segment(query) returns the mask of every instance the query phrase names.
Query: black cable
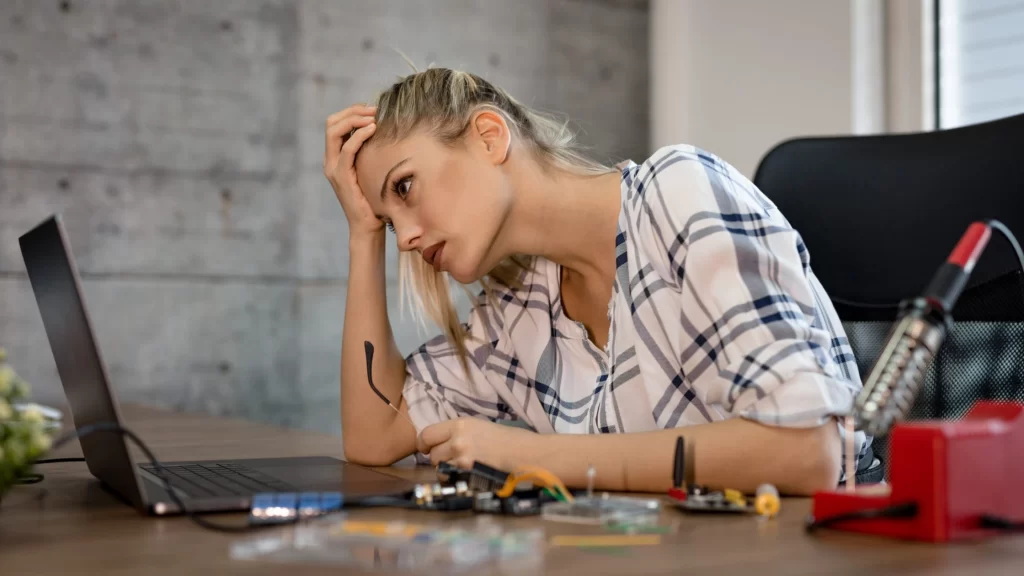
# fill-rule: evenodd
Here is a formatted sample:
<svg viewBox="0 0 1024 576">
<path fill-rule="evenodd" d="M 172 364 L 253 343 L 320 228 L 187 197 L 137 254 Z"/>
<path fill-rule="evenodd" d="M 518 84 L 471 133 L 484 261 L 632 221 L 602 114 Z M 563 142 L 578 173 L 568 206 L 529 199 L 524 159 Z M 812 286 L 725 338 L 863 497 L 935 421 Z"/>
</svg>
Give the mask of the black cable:
<svg viewBox="0 0 1024 576">
<path fill-rule="evenodd" d="M 810 517 L 806 525 L 806 531 L 812 532 L 820 528 L 825 528 L 840 523 L 855 520 L 886 518 L 911 518 L 917 515 L 918 508 L 916 503 L 904 503 L 883 508 L 865 509 L 818 519 Z"/>
<path fill-rule="evenodd" d="M 344 507 L 357 507 L 361 508 L 378 507 L 417 508 L 416 504 L 407 498 L 398 496 L 366 496 L 358 499 L 348 500 L 344 500 Z"/>
<path fill-rule="evenodd" d="M 47 464 L 67 462 L 84 462 L 86 458 L 80 457 L 71 457 L 67 458 L 57 458 L 38 460 L 34 461 L 33 465 Z"/>
<path fill-rule="evenodd" d="M 1009 532 L 1019 532 L 1024 531 L 1024 522 L 1016 522 L 1003 517 L 991 515 L 982 515 L 980 522 L 980 526 L 984 528 Z"/>
<path fill-rule="evenodd" d="M 1024 251 L 1012 232 L 1003 224 L 997 220 L 992 219 L 987 221 L 987 225 L 992 229 L 1001 233 L 1011 246 L 1018 260 L 1023 275 L 1024 273 Z M 1022 288 L 1022 296 L 1024 296 L 1024 282 L 1021 282 Z"/>
<path fill-rule="evenodd" d="M 1010 245 L 1016 256 L 1022 273 L 1020 284 L 1022 292 L 1022 301 L 1024 301 L 1024 251 L 1016 238 L 1009 228 L 999 221 L 994 219 L 989 219 L 986 223 L 990 228 L 1001 233 Z M 1024 382 L 1018 381 L 1018 389 Z"/>
</svg>

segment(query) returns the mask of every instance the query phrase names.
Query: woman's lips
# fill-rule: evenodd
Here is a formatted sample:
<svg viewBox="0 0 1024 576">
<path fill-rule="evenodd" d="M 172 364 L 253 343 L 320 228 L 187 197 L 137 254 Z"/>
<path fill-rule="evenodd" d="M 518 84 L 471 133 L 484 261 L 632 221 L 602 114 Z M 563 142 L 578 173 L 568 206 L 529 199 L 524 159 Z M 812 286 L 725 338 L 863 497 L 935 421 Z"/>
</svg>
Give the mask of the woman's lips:
<svg viewBox="0 0 1024 576">
<path fill-rule="evenodd" d="M 439 242 L 429 247 L 423 251 L 422 256 L 424 260 L 435 268 L 435 270 L 440 270 L 441 258 L 445 242 Z"/>
</svg>

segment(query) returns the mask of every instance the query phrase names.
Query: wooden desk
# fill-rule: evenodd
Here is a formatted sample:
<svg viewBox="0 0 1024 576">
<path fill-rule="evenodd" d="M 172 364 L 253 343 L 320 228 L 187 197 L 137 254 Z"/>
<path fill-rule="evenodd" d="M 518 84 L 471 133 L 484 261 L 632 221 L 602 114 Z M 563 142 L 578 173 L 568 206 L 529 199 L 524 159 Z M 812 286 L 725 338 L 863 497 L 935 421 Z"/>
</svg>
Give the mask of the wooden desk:
<svg viewBox="0 0 1024 576">
<path fill-rule="evenodd" d="M 749 517 L 684 515 L 674 510 L 665 510 L 666 520 L 679 522 L 677 534 L 663 536 L 662 546 L 635 548 L 620 556 L 570 549 L 553 549 L 546 554 L 545 569 L 550 574 L 744 574 L 749 576 L 843 574 L 859 576 L 886 574 L 1020 574 L 1024 563 L 1024 536 L 998 538 L 982 542 L 939 545 L 900 542 L 835 532 L 806 535 L 801 524 L 809 509 L 809 500 L 786 499 L 779 519 L 763 523 Z M 44 465 L 45 482 L 13 489 L 0 508 L 0 574 L 190 574 L 233 574 L 248 575 L 303 572 L 339 574 L 338 569 L 230 560 L 229 547 L 234 540 L 252 535 L 229 535 L 204 531 L 184 518 L 146 518 L 101 489 L 82 463 Z M 341 446 L 336 437 L 199 415 L 172 413 L 137 407 L 125 407 L 126 421 L 163 458 L 170 460 L 316 455 L 340 456 Z M 352 512 L 357 518 L 402 518 L 419 523 L 447 517 L 452 522 L 473 522 L 471 513 L 447 514 L 377 509 Z M 501 520 L 519 527 L 542 525 L 548 534 L 578 532 L 576 527 L 530 519 Z M 395 475 L 426 480 L 434 477 L 432 469 L 407 467 L 384 469 Z M 80 456 L 77 445 L 52 456 Z"/>
</svg>

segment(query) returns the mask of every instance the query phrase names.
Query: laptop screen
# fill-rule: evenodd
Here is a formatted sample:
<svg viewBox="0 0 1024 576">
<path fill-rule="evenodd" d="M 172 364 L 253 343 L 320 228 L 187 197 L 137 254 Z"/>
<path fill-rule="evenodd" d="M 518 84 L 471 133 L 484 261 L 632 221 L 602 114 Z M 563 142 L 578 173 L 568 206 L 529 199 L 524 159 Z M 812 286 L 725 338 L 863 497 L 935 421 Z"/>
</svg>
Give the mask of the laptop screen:
<svg viewBox="0 0 1024 576">
<path fill-rule="evenodd" d="M 109 384 L 106 367 L 98 349 L 82 294 L 81 283 L 64 229 L 59 216 L 53 216 L 22 236 L 19 241 L 32 289 L 38 305 L 60 378 L 62 382 L 76 428 L 99 423 L 121 423 L 115 398 Z M 113 432 L 96 432 L 79 440 L 90 472 L 123 498 L 141 510 L 144 506 L 139 480 L 124 437 Z"/>
</svg>

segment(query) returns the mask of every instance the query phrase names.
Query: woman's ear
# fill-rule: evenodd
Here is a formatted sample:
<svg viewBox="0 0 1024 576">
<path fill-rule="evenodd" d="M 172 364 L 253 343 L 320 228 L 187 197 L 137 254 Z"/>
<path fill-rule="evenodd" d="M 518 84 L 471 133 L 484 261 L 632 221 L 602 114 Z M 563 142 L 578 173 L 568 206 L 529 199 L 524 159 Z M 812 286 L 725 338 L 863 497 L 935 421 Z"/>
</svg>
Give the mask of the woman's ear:
<svg viewBox="0 0 1024 576">
<path fill-rule="evenodd" d="M 470 123 L 471 128 L 470 135 L 472 140 L 481 147 L 484 155 L 496 165 L 504 163 L 507 158 L 511 143 L 511 133 L 503 116 L 496 111 L 485 109 L 474 113 Z"/>
</svg>

